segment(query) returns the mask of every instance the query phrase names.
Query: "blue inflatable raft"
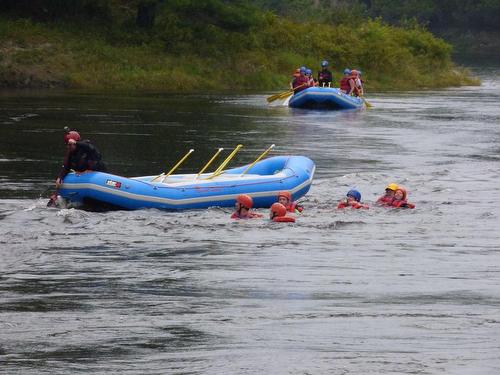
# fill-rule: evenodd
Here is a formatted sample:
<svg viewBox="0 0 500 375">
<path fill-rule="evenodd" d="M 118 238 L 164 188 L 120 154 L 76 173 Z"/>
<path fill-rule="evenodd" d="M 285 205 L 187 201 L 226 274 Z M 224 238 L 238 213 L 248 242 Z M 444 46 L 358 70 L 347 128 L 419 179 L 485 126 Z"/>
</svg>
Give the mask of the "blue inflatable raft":
<svg viewBox="0 0 500 375">
<path fill-rule="evenodd" d="M 305 195 L 311 186 L 315 170 L 315 165 L 312 160 L 302 156 L 276 156 L 257 162 L 246 174 L 242 175 L 248 166 L 230 169 L 215 177 L 210 178 L 210 173 L 200 175 L 192 174 L 172 175 L 162 179 L 157 176 L 149 176 L 128 178 L 106 173 L 90 171 L 78 174 L 70 173 L 65 178 L 59 193 L 67 201 L 77 204 L 84 204 L 88 201 L 94 203 L 102 203 L 111 207 L 131 210 L 146 208 L 154 208 L 168 210 L 199 209 L 215 206 L 225 207 L 234 206 L 238 194 L 248 194 L 254 199 L 254 207 L 270 207 L 277 199 L 278 191 L 288 190 L 295 200 Z"/>
<path fill-rule="evenodd" d="M 358 109 L 363 108 L 364 104 L 363 100 L 360 98 L 351 96 L 346 94 L 337 88 L 317 87 L 310 87 L 293 95 L 289 101 L 288 106 L 295 108 L 322 109 L 342 110 L 343 109 Z"/>
</svg>

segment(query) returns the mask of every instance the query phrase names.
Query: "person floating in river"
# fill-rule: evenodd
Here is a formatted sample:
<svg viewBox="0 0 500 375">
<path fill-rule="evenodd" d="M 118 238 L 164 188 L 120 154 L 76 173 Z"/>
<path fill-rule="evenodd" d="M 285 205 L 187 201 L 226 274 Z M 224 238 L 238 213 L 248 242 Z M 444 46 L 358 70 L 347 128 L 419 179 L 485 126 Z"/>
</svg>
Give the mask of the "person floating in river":
<svg viewBox="0 0 500 375">
<path fill-rule="evenodd" d="M 328 61 L 324 60 L 321 64 L 322 69 L 318 73 L 318 77 L 317 81 L 319 87 L 331 87 L 331 84 L 333 79 L 332 74 L 330 70 L 328 70 L 328 65 L 329 65 Z"/>
<path fill-rule="evenodd" d="M 72 170 L 76 172 L 83 172 L 87 170 L 106 172 L 107 168 L 103 162 L 101 154 L 95 146 L 91 144 L 89 140 L 81 140 L 80 134 L 76 131 L 70 131 L 67 127 L 65 129 L 64 141 L 67 147 L 62 167 L 56 180 L 56 190 L 60 187 L 65 176 Z"/>
<path fill-rule="evenodd" d="M 308 88 L 309 80 L 308 76 L 307 78 L 306 76 L 306 72 L 307 68 L 303 66 L 299 69 L 299 73 L 297 77 L 295 72 L 294 77 L 290 84 L 291 88 L 294 92 L 295 95 L 297 93 Z"/>
<path fill-rule="evenodd" d="M 283 204 L 276 202 L 270 208 L 270 220 L 274 221 L 275 222 L 295 222 L 295 218 L 291 216 L 287 216 L 287 209 Z"/>
<path fill-rule="evenodd" d="M 244 194 L 237 195 L 235 206 L 235 210 L 231 216 L 231 219 L 245 219 L 262 218 L 263 215 L 249 210 L 253 207 L 253 202 L 252 198 L 248 195 Z"/>
<path fill-rule="evenodd" d="M 361 203 L 361 195 L 359 191 L 352 189 L 347 192 L 346 197 L 346 198 L 341 200 L 337 205 L 337 209 L 342 209 L 350 207 L 354 209 L 368 209 L 369 207 L 368 205 Z"/>
<path fill-rule="evenodd" d="M 286 191 L 282 191 L 278 193 L 278 203 L 282 204 L 286 209 L 289 212 L 298 214 L 303 212 L 303 206 L 299 205 L 297 201 L 292 201 L 292 196 L 290 192 Z"/>
<path fill-rule="evenodd" d="M 415 205 L 407 201 L 407 190 L 400 186 L 395 190 L 394 197 L 391 204 L 392 207 L 401 208 L 408 208 L 412 209 L 415 208 Z"/>
<path fill-rule="evenodd" d="M 394 195 L 396 190 L 398 189 L 398 185 L 394 183 L 391 183 L 386 186 L 384 195 L 378 198 L 379 199 L 375 202 L 379 205 L 387 206 L 391 206 L 394 199 Z"/>
</svg>

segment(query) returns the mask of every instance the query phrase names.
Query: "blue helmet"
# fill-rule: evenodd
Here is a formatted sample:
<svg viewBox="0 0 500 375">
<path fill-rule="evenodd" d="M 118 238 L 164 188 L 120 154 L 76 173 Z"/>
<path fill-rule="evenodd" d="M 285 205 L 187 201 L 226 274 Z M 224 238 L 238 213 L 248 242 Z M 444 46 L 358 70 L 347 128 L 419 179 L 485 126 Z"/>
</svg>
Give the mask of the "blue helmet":
<svg viewBox="0 0 500 375">
<path fill-rule="evenodd" d="M 345 74 L 351 74 L 351 70 L 349 68 L 345 68 L 343 72 Z"/>
<path fill-rule="evenodd" d="M 328 61 L 324 60 L 321 62 L 321 66 L 323 67 L 327 67 L 329 65 Z"/>
<path fill-rule="evenodd" d="M 349 191 L 348 192 L 346 195 L 348 197 L 352 197 L 358 202 L 360 202 L 361 198 L 361 193 L 358 191 L 353 189 Z"/>
<path fill-rule="evenodd" d="M 312 70 L 310 69 L 306 69 L 305 73 L 307 74 L 305 75 L 311 75 L 312 74 Z"/>
<path fill-rule="evenodd" d="M 361 76 L 362 75 L 362 71 L 360 70 L 358 70 L 358 75 Z"/>
<path fill-rule="evenodd" d="M 300 71 L 301 73 L 305 73 L 307 68 L 305 66 L 301 66 L 303 67 L 300 67 Z"/>
</svg>

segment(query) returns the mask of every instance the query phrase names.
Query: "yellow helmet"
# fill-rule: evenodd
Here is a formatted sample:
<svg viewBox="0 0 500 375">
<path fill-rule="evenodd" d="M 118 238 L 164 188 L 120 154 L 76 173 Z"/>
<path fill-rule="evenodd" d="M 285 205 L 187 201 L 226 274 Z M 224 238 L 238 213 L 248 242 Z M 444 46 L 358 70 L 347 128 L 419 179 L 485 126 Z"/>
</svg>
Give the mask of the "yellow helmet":
<svg viewBox="0 0 500 375">
<path fill-rule="evenodd" d="M 389 190 L 396 191 L 398 189 L 398 185 L 394 183 L 390 183 L 390 184 L 386 186 L 385 190 Z"/>
</svg>

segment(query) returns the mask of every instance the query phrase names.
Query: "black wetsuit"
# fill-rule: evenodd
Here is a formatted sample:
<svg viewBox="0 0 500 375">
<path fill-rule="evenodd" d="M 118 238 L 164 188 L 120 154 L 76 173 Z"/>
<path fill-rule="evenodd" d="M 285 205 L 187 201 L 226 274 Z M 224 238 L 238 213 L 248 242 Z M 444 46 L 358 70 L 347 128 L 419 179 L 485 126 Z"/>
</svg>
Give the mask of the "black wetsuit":
<svg viewBox="0 0 500 375">
<path fill-rule="evenodd" d="M 72 170 L 79 172 L 87 170 L 106 172 L 107 170 L 105 164 L 103 163 L 101 154 L 96 147 L 91 144 L 89 140 L 77 141 L 74 149 L 68 148 L 65 155 L 63 165 L 59 174 L 59 178 L 62 179 Z"/>
<path fill-rule="evenodd" d="M 328 84 L 332 82 L 332 73 L 327 69 L 325 69 L 318 72 L 318 81 L 319 87 L 323 87 L 323 84 L 326 88 L 327 87 L 330 85 Z"/>
</svg>

